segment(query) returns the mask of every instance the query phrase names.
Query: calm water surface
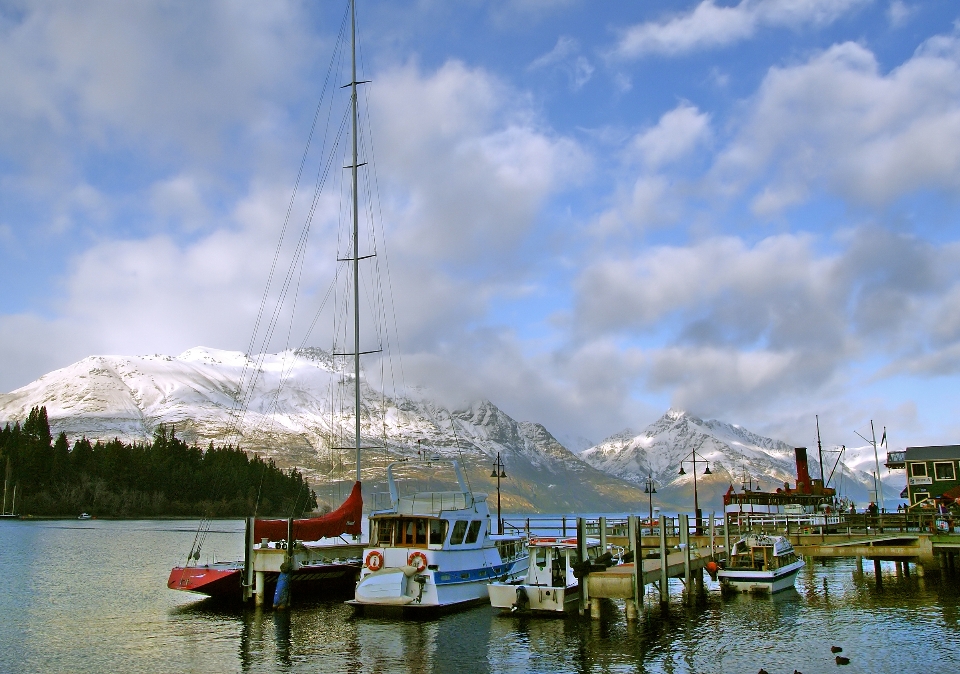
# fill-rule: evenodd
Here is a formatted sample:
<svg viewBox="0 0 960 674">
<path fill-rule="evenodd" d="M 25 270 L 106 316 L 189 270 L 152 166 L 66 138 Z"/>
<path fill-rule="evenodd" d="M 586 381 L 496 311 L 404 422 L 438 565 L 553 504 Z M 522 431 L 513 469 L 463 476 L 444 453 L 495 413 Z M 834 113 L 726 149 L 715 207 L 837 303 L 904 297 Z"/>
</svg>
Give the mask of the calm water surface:
<svg viewBox="0 0 960 674">
<path fill-rule="evenodd" d="M 883 590 L 876 589 L 872 573 L 855 580 L 853 561 L 835 560 L 825 566 L 808 564 L 797 579 L 797 590 L 770 598 L 740 597 L 722 600 L 714 584 L 705 607 L 684 609 L 676 592 L 666 614 L 653 607 L 637 625 L 625 622 L 622 604 L 606 603 L 600 622 L 585 618 L 533 619 L 500 615 L 485 606 L 424 623 L 358 619 L 340 602 L 299 603 L 290 613 L 223 607 L 194 596 L 165 589 L 169 569 L 183 560 L 193 540 L 196 521 L 92 521 L 0 522 L 0 567 L 5 588 L 0 594 L 0 672 L 445 672 L 663 672 L 667 673 L 776 672 L 948 672 L 960 669 L 960 581 L 897 580 L 893 565 L 885 565 Z M 217 522 L 203 550 L 222 559 L 241 556 L 242 522 Z M 838 668 L 829 646 L 840 645 L 852 663 Z"/>
</svg>

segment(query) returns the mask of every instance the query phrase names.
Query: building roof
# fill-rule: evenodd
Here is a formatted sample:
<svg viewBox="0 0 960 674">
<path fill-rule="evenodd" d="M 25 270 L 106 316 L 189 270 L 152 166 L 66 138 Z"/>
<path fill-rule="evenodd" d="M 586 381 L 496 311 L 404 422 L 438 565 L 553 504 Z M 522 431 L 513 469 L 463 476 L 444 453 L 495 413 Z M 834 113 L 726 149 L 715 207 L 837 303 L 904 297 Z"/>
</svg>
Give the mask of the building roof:
<svg viewBox="0 0 960 674">
<path fill-rule="evenodd" d="M 942 446 L 906 447 L 905 461 L 919 461 L 945 459 L 951 459 L 955 460 L 960 459 L 960 445 L 948 445 Z"/>
</svg>

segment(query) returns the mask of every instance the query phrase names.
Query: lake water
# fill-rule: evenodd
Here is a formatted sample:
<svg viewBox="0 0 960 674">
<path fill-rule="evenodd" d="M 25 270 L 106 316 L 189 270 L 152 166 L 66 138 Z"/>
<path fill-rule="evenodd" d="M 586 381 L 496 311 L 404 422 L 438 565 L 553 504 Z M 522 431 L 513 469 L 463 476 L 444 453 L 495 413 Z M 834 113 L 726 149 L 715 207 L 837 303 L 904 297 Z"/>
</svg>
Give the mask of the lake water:
<svg viewBox="0 0 960 674">
<path fill-rule="evenodd" d="M 500 615 L 486 606 L 424 622 L 359 619 L 341 602 L 299 603 L 290 612 L 220 607 L 198 596 L 167 590 L 165 583 L 170 568 L 184 560 L 198 523 L 185 521 L 89 521 L 0 521 L 0 564 L 4 586 L 0 596 L 0 672 L 375 672 L 379 673 L 564 672 L 624 672 L 705 673 L 804 672 L 951 672 L 960 667 L 960 580 L 896 579 L 893 564 L 885 564 L 883 589 L 876 588 L 870 563 L 864 578 L 855 578 L 852 559 L 808 564 L 797 579 L 796 590 L 767 598 L 744 596 L 724 600 L 713 583 L 705 606 L 684 608 L 676 591 L 668 611 L 662 615 L 652 594 L 646 598 L 651 610 L 636 625 L 625 622 L 623 604 L 605 603 L 600 622 L 574 615 L 565 618 L 539 619 Z M 242 545 L 242 522 L 215 522 L 204 549 L 222 559 L 240 557 Z M 839 644 L 852 663 L 837 667 L 829 646 Z"/>
</svg>

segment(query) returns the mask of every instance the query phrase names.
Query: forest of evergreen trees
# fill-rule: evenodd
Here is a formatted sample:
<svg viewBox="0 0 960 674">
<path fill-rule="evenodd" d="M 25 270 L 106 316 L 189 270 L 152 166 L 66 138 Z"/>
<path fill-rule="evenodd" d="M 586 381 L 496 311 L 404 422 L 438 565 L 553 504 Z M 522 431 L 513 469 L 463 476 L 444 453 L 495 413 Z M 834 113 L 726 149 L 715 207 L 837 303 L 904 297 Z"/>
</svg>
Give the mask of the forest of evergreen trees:
<svg viewBox="0 0 960 674">
<path fill-rule="evenodd" d="M 136 517 L 167 516 L 198 516 L 221 517 L 254 515 L 289 517 L 312 511 L 317 507 L 316 496 L 298 470 L 283 471 L 270 460 L 264 461 L 258 455 L 251 458 L 238 446 L 214 447 L 212 443 L 205 451 L 185 443 L 161 425 L 150 444 L 126 444 L 116 439 L 105 443 L 78 439 L 71 448 L 64 432 L 52 439 L 45 407 L 33 408 L 23 424 L 6 425 L 0 432 L 0 476 L 8 477 L 7 511 L 11 508 L 13 484 L 17 485 L 17 512 L 23 515 L 50 516 L 76 516 L 82 512 L 97 516 Z"/>
</svg>

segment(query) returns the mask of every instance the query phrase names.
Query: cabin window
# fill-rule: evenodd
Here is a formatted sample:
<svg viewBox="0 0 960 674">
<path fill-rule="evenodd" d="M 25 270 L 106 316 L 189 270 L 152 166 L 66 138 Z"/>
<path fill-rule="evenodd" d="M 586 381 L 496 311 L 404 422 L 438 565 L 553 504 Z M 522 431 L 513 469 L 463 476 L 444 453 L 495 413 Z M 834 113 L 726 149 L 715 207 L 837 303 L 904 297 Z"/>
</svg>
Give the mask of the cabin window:
<svg viewBox="0 0 960 674">
<path fill-rule="evenodd" d="M 911 463 L 911 475 L 914 477 L 927 477 L 927 466 L 925 462 L 920 462 L 918 463 Z"/>
<path fill-rule="evenodd" d="M 429 520 L 429 544 L 439 545 L 442 544 L 445 537 L 447 521 L 443 520 Z"/>
<path fill-rule="evenodd" d="M 459 520 L 455 522 L 450 539 L 450 545 L 458 545 L 462 544 L 464 536 L 466 532 L 468 523 L 464 520 Z"/>
<path fill-rule="evenodd" d="M 478 539 L 480 529 L 482 522 L 478 520 L 470 521 L 470 524 L 465 541 L 466 544 L 470 544 L 475 543 Z"/>
<path fill-rule="evenodd" d="M 377 521 L 377 525 L 375 530 L 376 540 L 371 544 L 375 545 L 388 546 L 392 545 L 392 540 L 394 525 L 394 520 L 382 519 Z"/>
<path fill-rule="evenodd" d="M 545 568 L 546 562 L 547 548 L 537 547 L 533 549 L 533 562 L 541 569 Z"/>
<path fill-rule="evenodd" d="M 955 480 L 954 462 L 934 462 L 934 472 L 937 480 Z"/>
</svg>

